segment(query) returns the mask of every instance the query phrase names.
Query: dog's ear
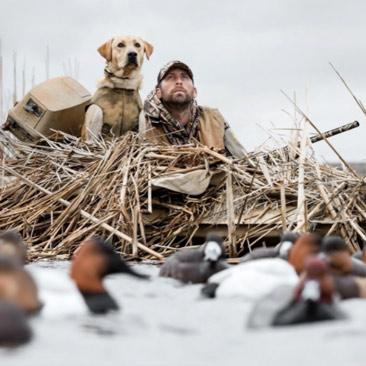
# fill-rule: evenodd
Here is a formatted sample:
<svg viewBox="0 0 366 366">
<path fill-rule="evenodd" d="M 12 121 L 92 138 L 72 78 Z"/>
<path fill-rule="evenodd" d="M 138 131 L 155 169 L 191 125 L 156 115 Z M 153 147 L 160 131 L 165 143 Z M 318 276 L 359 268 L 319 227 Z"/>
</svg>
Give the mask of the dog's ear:
<svg viewBox="0 0 366 366">
<path fill-rule="evenodd" d="M 113 38 L 112 38 L 101 45 L 98 49 L 98 51 L 102 57 L 104 57 L 108 62 L 111 61 L 112 57 L 112 44 Z"/>
<path fill-rule="evenodd" d="M 148 61 L 153 52 L 154 48 L 149 42 L 143 41 L 144 43 L 144 51 L 146 55 L 146 59 L 147 57 Z"/>
</svg>

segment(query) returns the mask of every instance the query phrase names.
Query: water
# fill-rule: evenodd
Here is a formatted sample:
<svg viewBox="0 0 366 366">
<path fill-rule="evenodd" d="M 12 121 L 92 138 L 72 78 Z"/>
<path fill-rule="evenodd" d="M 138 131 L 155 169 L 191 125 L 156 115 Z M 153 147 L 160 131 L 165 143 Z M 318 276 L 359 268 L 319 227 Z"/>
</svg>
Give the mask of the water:
<svg viewBox="0 0 366 366">
<path fill-rule="evenodd" d="M 42 365 L 86 365 L 90 366 L 119 365 L 193 366 L 238 365 L 308 365 L 312 364 L 337 365 L 366 365 L 363 353 L 366 337 L 366 302 L 362 300 L 347 301 L 342 304 L 343 310 L 352 315 L 347 320 L 318 324 L 277 329 L 249 330 L 244 326 L 252 304 L 239 299 L 211 300 L 201 298 L 199 292 L 201 285 L 183 285 L 172 279 L 158 278 L 158 267 L 150 265 L 136 265 L 136 269 L 152 276 L 151 281 L 143 281 L 123 275 L 112 276 L 106 280 L 106 286 L 121 306 L 121 312 L 102 316 L 90 315 L 68 276 L 68 262 L 31 264 L 28 268 L 35 276 L 40 287 L 45 306 L 41 314 L 31 320 L 35 337 L 29 345 L 13 350 L 0 349 L 0 365 L 11 366 Z"/>
</svg>

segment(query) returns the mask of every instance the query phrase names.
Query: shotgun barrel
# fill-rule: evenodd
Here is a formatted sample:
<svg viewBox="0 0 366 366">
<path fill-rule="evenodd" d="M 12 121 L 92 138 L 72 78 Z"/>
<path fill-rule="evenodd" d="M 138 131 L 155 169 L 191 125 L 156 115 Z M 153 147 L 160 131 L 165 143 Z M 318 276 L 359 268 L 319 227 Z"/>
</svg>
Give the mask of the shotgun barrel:
<svg viewBox="0 0 366 366">
<path fill-rule="evenodd" d="M 334 129 L 327 131 L 321 134 L 316 135 L 310 138 L 311 143 L 315 143 L 324 139 L 324 137 L 327 138 L 331 137 L 336 135 L 350 130 L 356 128 L 360 125 L 358 121 L 355 121 L 348 124 L 343 125 Z"/>
<path fill-rule="evenodd" d="M 324 133 L 315 135 L 310 138 L 311 143 L 315 143 L 319 141 L 324 140 L 324 137 L 327 138 L 331 137 L 336 135 L 350 130 L 356 128 L 360 125 L 358 121 L 354 121 L 354 122 L 346 124 L 331 130 L 325 131 Z M 268 156 L 268 154 L 277 154 L 288 153 L 290 147 L 291 146 L 287 145 L 280 148 L 275 149 L 270 152 L 262 153 L 262 156 L 264 153 L 264 156 Z M 299 147 L 299 143 L 297 146 Z"/>
</svg>

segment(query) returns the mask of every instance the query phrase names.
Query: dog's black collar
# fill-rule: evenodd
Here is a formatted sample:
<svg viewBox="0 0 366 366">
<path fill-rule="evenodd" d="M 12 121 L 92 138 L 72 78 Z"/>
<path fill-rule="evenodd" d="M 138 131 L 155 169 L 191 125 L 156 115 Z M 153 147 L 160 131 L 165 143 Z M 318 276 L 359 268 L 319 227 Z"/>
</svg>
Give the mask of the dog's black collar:
<svg viewBox="0 0 366 366">
<path fill-rule="evenodd" d="M 113 77 L 116 78 L 123 80 L 127 80 L 130 78 L 128 77 L 123 77 L 117 76 L 111 72 L 106 68 L 104 70 L 105 75 L 111 78 Z"/>
</svg>

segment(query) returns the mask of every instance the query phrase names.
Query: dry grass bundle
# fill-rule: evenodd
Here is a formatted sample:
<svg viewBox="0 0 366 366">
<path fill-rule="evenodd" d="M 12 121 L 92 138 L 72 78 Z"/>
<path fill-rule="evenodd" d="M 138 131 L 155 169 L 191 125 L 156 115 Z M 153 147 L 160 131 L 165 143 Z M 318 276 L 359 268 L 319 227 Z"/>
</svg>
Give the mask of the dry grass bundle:
<svg viewBox="0 0 366 366">
<path fill-rule="evenodd" d="M 120 251 L 129 258 L 162 259 L 178 247 L 192 245 L 209 230 L 221 231 L 226 237 L 227 251 L 231 257 L 236 257 L 257 245 L 261 245 L 265 238 L 277 236 L 283 230 L 307 230 L 341 234 L 352 250 L 358 249 L 362 240 L 366 240 L 365 224 L 366 212 L 364 180 L 349 172 L 326 166 L 320 166 L 312 156 L 302 156 L 303 196 L 300 203 L 301 213 L 298 204 L 299 168 L 297 152 L 281 149 L 265 154 L 251 154 L 244 160 L 232 160 L 206 147 L 189 145 L 172 147 L 154 146 L 139 142 L 133 132 L 113 141 L 102 141 L 98 144 L 88 145 L 69 135 L 63 135 L 61 143 L 45 139 L 36 145 L 12 139 L 1 133 L 0 144 L 12 157 L 3 162 L 0 174 L 11 182 L 0 188 L 0 230 L 15 228 L 19 230 L 29 245 L 31 259 L 51 258 L 56 259 L 67 259 L 85 237 L 96 234 L 110 237 Z M 212 175 L 211 184 L 203 194 L 195 196 L 154 188 L 152 182 L 154 178 L 168 176 L 173 173 L 191 172 L 198 169 L 207 169 Z"/>
</svg>

